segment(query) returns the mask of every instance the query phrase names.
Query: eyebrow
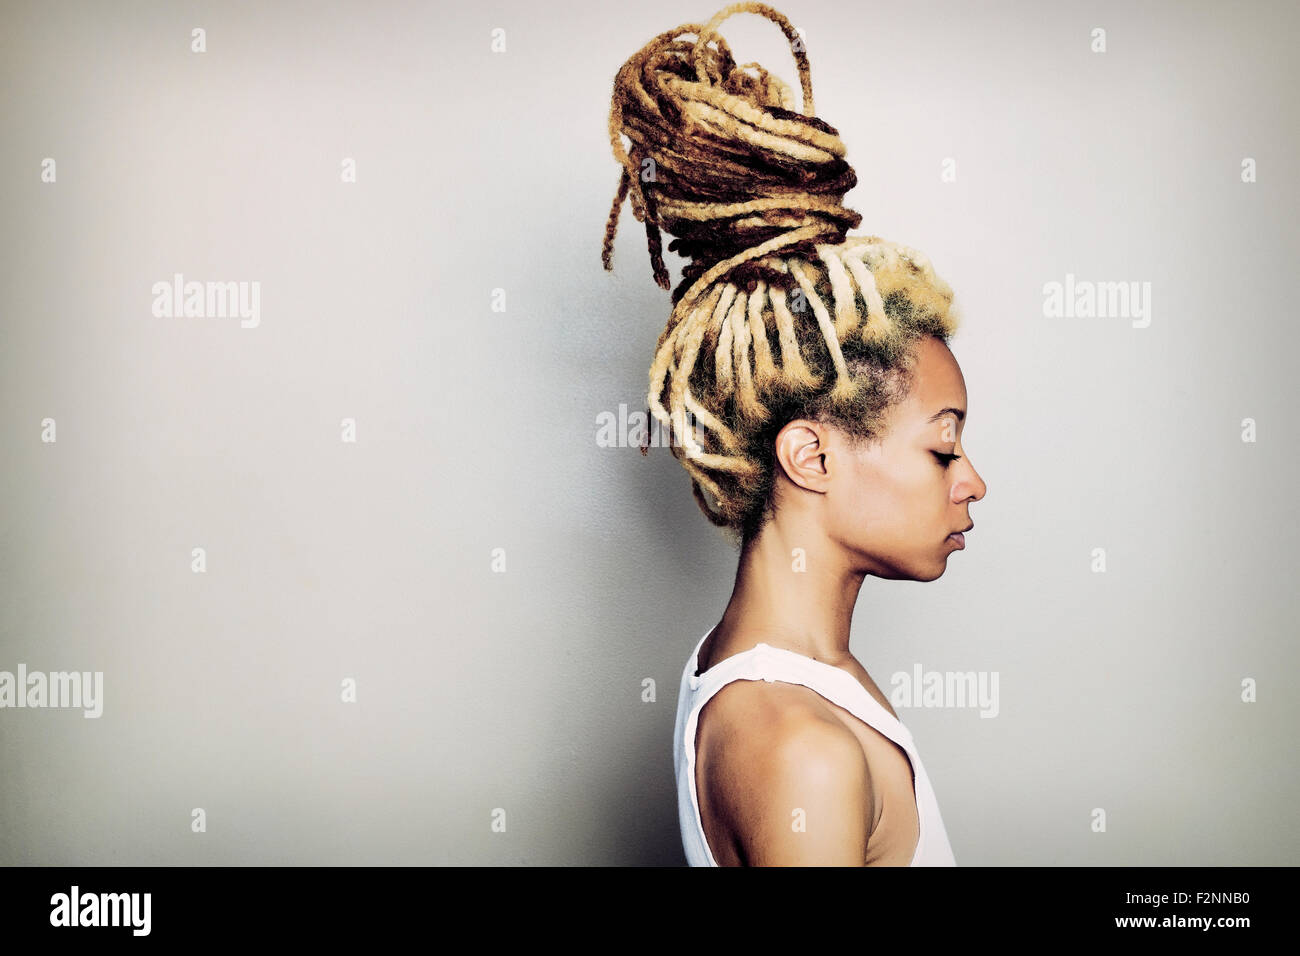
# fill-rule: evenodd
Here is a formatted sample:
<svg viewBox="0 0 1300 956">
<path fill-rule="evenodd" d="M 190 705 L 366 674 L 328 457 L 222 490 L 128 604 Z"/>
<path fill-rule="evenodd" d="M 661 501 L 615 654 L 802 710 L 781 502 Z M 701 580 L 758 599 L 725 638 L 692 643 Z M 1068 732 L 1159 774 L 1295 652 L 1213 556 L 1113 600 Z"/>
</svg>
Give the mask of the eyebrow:
<svg viewBox="0 0 1300 956">
<path fill-rule="evenodd" d="M 966 415 L 964 410 L 954 407 L 947 407 L 934 414 L 928 421 L 932 423 L 937 421 L 946 414 L 950 413 L 956 416 L 959 422 L 963 422 Z"/>
</svg>

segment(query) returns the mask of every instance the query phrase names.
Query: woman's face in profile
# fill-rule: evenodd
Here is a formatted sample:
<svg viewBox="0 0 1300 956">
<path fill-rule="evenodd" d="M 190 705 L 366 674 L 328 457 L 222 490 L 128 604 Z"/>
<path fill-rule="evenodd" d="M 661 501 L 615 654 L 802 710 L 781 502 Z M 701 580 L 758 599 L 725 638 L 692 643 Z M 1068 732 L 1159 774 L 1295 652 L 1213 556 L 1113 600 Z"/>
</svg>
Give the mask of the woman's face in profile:
<svg viewBox="0 0 1300 956">
<path fill-rule="evenodd" d="M 888 412 L 886 436 L 877 444 L 849 449 L 841 461 L 849 465 L 832 483 L 828 504 L 831 509 L 831 528 L 843 546 L 862 555 L 867 572 L 882 578 L 928 581 L 943 575 L 949 555 L 961 547 L 950 535 L 972 526 L 969 504 L 984 497 L 986 488 L 961 443 L 967 405 L 965 383 L 958 364 L 946 345 L 931 335 L 918 342 L 912 390 Z"/>
</svg>

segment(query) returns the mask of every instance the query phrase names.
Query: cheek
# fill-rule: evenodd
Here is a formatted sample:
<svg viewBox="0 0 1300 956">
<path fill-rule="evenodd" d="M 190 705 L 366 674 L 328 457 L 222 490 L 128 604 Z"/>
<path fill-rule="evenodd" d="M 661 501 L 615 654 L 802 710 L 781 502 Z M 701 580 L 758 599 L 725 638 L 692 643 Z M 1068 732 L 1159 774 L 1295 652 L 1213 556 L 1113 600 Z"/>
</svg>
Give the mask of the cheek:
<svg viewBox="0 0 1300 956">
<path fill-rule="evenodd" d="M 905 545 L 943 526 L 950 483 L 938 466 L 920 462 L 903 466 L 893 465 L 888 468 L 863 467 L 842 499 L 839 517 L 846 522 L 842 527 L 857 527 L 871 539 L 881 544 Z"/>
<path fill-rule="evenodd" d="M 843 526 L 860 528 L 873 537 L 890 537 L 908 525 L 916 504 L 915 477 L 901 474 L 897 468 L 868 465 L 857 468 L 852 481 L 845 486 L 837 507 L 838 517 L 844 520 Z"/>
</svg>

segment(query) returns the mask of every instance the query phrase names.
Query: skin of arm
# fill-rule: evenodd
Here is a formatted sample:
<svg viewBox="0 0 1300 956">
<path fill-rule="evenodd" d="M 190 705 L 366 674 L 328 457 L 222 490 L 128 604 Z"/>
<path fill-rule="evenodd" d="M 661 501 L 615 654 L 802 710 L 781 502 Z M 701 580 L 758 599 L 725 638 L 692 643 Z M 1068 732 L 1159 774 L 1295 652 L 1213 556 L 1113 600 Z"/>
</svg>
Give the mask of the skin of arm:
<svg viewBox="0 0 1300 956">
<path fill-rule="evenodd" d="M 799 706 L 762 722 L 768 726 L 748 726 L 743 733 L 729 735 L 732 746 L 723 748 L 716 765 L 716 799 L 741 854 L 749 866 L 864 866 L 870 821 L 874 819 L 869 770 L 861 745 L 850 731 L 840 723 Z"/>
</svg>

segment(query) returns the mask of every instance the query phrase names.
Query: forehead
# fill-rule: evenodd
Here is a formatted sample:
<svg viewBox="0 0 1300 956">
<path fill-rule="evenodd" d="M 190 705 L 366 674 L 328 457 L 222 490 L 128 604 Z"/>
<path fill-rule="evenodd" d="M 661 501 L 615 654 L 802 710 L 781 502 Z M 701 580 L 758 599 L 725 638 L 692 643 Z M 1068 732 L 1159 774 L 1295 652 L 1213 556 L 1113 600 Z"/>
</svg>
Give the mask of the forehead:
<svg viewBox="0 0 1300 956">
<path fill-rule="evenodd" d="M 967 399 L 965 384 L 960 368 L 947 346 L 932 336 L 927 336 L 918 344 L 911 391 L 902 410 L 906 418 L 914 424 L 927 424 L 932 416 L 941 409 L 948 407 L 966 409 Z M 951 422 L 954 416 L 950 414 L 940 420 Z"/>
</svg>

